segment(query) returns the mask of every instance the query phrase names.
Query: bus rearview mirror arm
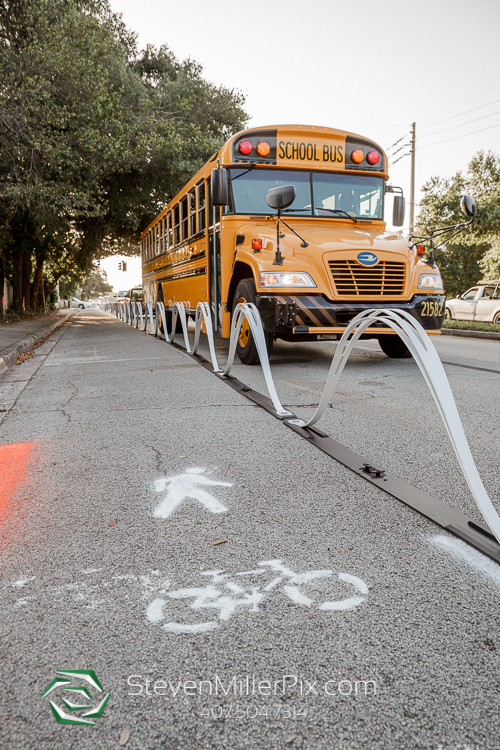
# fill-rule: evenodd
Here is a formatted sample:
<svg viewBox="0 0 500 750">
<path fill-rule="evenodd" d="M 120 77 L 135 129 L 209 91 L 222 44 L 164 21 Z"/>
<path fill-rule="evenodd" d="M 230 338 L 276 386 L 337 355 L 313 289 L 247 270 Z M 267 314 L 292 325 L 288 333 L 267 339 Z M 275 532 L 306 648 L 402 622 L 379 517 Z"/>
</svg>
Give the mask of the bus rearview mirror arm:
<svg viewBox="0 0 500 750">
<path fill-rule="evenodd" d="M 411 245 L 412 250 L 418 242 L 430 241 L 430 251 L 429 258 L 425 261 L 430 267 L 435 268 L 434 255 L 434 251 L 440 247 L 446 242 L 460 233 L 474 221 L 477 211 L 477 207 L 474 199 L 469 196 L 465 195 L 461 197 L 460 208 L 466 215 L 470 217 L 469 221 L 435 229 L 428 237 L 418 237 L 413 235 L 409 238 L 409 242 L 416 240 Z M 433 240 L 445 233 L 450 231 L 454 233 L 444 238 L 437 246 L 433 246 Z"/>
<path fill-rule="evenodd" d="M 268 190 L 266 196 L 266 202 L 269 207 L 277 210 L 277 241 L 275 257 L 273 264 L 281 266 L 285 258 L 281 255 L 280 248 L 280 230 L 281 210 L 287 208 L 294 202 L 296 195 L 295 187 L 292 185 L 280 186 Z"/>
</svg>

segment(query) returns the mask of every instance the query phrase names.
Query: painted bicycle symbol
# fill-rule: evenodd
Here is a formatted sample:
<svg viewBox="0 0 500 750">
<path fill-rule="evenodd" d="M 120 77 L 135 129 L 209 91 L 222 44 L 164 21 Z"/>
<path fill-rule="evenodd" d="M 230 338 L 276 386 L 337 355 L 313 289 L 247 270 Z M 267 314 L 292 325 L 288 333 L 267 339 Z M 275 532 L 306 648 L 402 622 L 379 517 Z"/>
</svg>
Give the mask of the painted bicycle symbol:
<svg viewBox="0 0 500 750">
<path fill-rule="evenodd" d="M 351 610 L 363 604 L 369 591 L 368 587 L 362 579 L 347 573 L 338 573 L 337 579 L 351 586 L 354 590 L 354 595 L 339 600 L 325 601 L 312 599 L 310 587 L 319 579 L 331 578 L 335 573 L 331 570 L 318 570 L 301 573 L 297 573 L 291 570 L 279 559 L 258 562 L 259 568 L 230 575 L 221 570 L 203 571 L 201 575 L 210 577 L 210 582 L 202 587 L 193 587 L 163 592 L 168 598 L 156 598 L 147 606 L 146 613 L 147 620 L 154 624 L 161 623 L 164 630 L 174 633 L 200 633 L 213 630 L 229 619 L 238 611 L 258 612 L 260 604 L 273 592 L 282 594 L 298 605 L 317 608 L 324 611 L 342 612 Z M 187 623 L 168 620 L 168 600 L 194 599 L 190 606 L 190 610 L 215 610 L 217 618 L 195 623 Z M 275 574 L 269 582 L 255 585 L 253 579 L 267 574 Z"/>
</svg>

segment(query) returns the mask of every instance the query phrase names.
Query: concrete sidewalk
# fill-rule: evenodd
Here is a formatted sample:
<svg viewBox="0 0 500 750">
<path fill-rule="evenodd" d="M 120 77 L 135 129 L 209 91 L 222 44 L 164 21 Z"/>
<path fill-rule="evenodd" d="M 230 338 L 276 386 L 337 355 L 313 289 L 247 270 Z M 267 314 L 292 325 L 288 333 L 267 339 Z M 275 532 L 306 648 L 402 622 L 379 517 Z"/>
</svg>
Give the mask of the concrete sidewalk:
<svg viewBox="0 0 500 750">
<path fill-rule="evenodd" d="M 70 317 L 76 313 L 76 309 L 62 310 L 9 323 L 0 324 L 0 376 L 4 374 L 16 361 L 19 355 L 31 348 L 39 341 L 52 333 Z"/>
</svg>

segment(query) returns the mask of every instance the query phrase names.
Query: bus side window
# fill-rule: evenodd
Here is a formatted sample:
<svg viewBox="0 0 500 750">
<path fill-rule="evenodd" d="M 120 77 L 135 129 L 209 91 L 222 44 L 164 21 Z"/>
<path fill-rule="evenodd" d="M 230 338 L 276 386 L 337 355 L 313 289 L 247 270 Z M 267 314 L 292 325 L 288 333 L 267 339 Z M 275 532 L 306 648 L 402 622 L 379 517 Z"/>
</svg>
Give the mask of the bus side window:
<svg viewBox="0 0 500 750">
<path fill-rule="evenodd" d="M 181 208 L 181 241 L 187 240 L 188 235 L 188 199 L 186 195 L 180 202 Z"/>
<path fill-rule="evenodd" d="M 169 251 L 172 247 L 173 245 L 172 236 L 172 211 L 169 211 L 168 215 L 167 216 L 167 233 L 166 237 L 167 247 Z"/>
<path fill-rule="evenodd" d="M 189 237 L 191 237 L 197 233 L 196 224 L 196 198 L 195 189 L 193 188 L 188 195 L 188 201 L 189 223 Z"/>
<path fill-rule="evenodd" d="M 173 210 L 174 217 L 173 232 L 173 243 L 175 247 L 178 244 L 180 239 L 179 235 L 180 229 L 180 209 L 178 203 Z"/>
<path fill-rule="evenodd" d="M 205 185 L 203 180 L 197 187 L 197 202 L 198 224 L 198 232 L 204 231 L 206 226 L 205 217 L 205 212 L 206 208 L 205 203 Z"/>
<path fill-rule="evenodd" d="M 158 255 L 159 253 L 159 233 L 160 225 L 161 224 L 157 223 L 154 228 L 154 255 Z"/>
<path fill-rule="evenodd" d="M 161 234 L 160 253 L 164 253 L 166 249 L 166 218 L 164 215 L 161 220 Z"/>
</svg>

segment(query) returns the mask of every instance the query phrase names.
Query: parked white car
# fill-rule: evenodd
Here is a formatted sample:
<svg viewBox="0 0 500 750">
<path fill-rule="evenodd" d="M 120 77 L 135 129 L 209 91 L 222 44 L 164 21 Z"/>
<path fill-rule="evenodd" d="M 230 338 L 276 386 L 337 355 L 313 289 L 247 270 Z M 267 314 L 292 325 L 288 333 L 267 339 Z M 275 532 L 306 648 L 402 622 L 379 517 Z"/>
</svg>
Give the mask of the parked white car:
<svg viewBox="0 0 500 750">
<path fill-rule="evenodd" d="M 78 308 L 83 309 L 87 308 L 91 306 L 90 303 L 76 298 L 71 299 L 71 307 L 74 308 Z"/>
<path fill-rule="evenodd" d="M 500 279 L 488 281 L 482 281 L 457 298 L 446 301 L 445 310 L 445 317 L 449 319 L 482 321 L 500 323 Z"/>
</svg>

